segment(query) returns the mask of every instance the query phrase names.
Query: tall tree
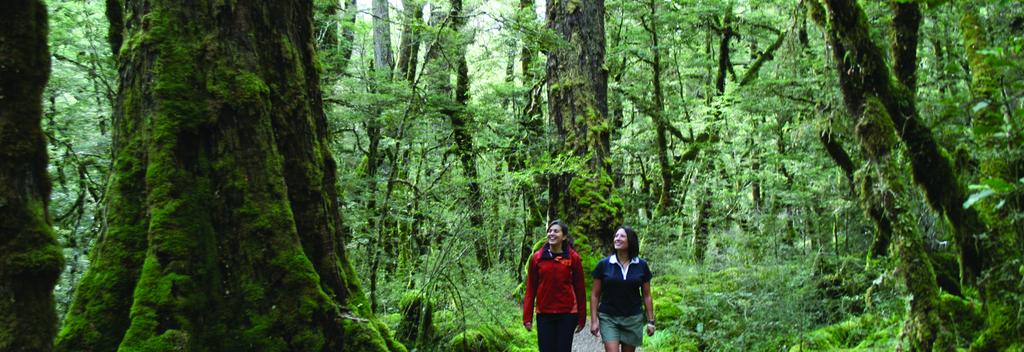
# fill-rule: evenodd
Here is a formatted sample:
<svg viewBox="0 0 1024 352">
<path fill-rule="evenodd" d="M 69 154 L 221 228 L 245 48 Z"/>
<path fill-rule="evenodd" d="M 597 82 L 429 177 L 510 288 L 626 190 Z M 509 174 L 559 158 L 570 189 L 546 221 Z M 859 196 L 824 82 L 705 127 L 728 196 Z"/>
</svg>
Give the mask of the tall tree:
<svg viewBox="0 0 1024 352">
<path fill-rule="evenodd" d="M 0 186 L 0 279 L 0 351 L 51 351 L 57 326 L 53 292 L 54 286 L 63 267 L 62 252 L 53 234 L 48 208 L 51 186 L 47 173 L 47 156 L 46 139 L 41 128 L 43 90 L 50 73 L 50 55 L 47 43 L 47 10 L 41 0 L 4 2 L 0 8 L 7 18 L 0 24 Z"/>
<path fill-rule="evenodd" d="M 424 4 L 419 0 L 406 0 L 404 4 L 404 17 L 399 49 L 399 54 L 397 66 L 398 71 L 406 81 L 413 82 L 415 77 L 420 45 L 420 35 L 423 25 L 422 21 Z"/>
<path fill-rule="evenodd" d="M 56 344 L 59 351 L 169 350 L 264 350 L 269 351 L 404 350 L 372 316 L 340 240 L 344 225 L 339 221 L 335 164 L 327 148 L 327 130 L 313 48 L 311 2 L 215 3 L 131 0 L 117 11 L 124 15 L 123 43 L 118 60 L 119 88 L 115 109 L 113 141 L 114 161 L 107 206 L 108 229 L 96 247 L 91 267 L 78 291 Z"/>
<path fill-rule="evenodd" d="M 616 193 L 612 176 L 612 161 L 610 155 L 610 125 L 607 102 L 607 75 L 605 61 L 604 0 L 589 1 L 549 1 L 546 14 L 549 28 L 561 39 L 557 46 L 549 50 L 547 63 L 548 103 L 549 113 L 554 129 L 553 154 L 564 154 L 580 158 L 584 161 L 581 169 L 551 177 L 549 183 L 549 216 L 562 217 L 575 227 L 574 234 L 586 236 L 597 236 L 600 244 L 610 248 L 614 228 L 622 221 L 622 201 Z"/>
<path fill-rule="evenodd" d="M 450 0 L 451 7 L 449 16 L 453 28 L 455 68 L 456 82 L 454 94 L 454 103 L 441 110 L 447 115 L 452 126 L 456 147 L 456 151 L 466 179 L 467 195 L 468 204 L 470 208 L 470 219 L 471 231 L 478 240 L 473 241 L 478 262 L 481 268 L 485 270 L 491 266 L 491 261 L 488 249 L 490 247 L 484 239 L 483 217 L 483 196 L 479 179 L 479 172 L 477 164 L 477 153 L 470 130 L 473 119 L 468 110 L 469 94 L 469 83 L 468 65 L 466 54 L 467 40 L 461 36 L 466 22 L 462 0 Z"/>
<path fill-rule="evenodd" d="M 663 71 L 658 34 L 658 22 L 657 1 L 652 0 L 648 1 L 649 15 L 642 23 L 649 35 L 651 56 L 647 62 L 651 68 L 654 99 L 651 114 L 656 130 L 656 142 L 658 162 L 660 169 L 661 186 L 658 199 L 658 208 L 663 210 L 670 205 L 673 182 L 672 167 L 669 161 L 667 135 L 670 123 L 665 114 L 665 100 L 661 76 Z"/>
<path fill-rule="evenodd" d="M 378 302 L 377 293 L 379 265 L 381 260 L 382 248 L 389 239 L 385 238 L 383 226 L 385 222 L 382 209 L 378 208 L 377 200 L 378 184 L 378 173 L 381 163 L 380 143 L 382 139 L 382 126 L 380 116 L 385 108 L 381 106 L 373 106 L 365 125 L 368 142 L 366 157 L 366 167 L 364 175 L 366 180 L 366 202 L 368 227 L 371 232 L 370 249 L 371 253 L 370 276 L 370 296 L 371 310 L 376 311 Z M 393 78 L 394 58 L 391 47 L 391 37 L 389 9 L 387 0 L 373 0 L 372 5 L 373 18 L 372 23 L 373 63 L 371 69 L 372 74 L 370 91 L 380 92 L 383 86 Z"/>
</svg>

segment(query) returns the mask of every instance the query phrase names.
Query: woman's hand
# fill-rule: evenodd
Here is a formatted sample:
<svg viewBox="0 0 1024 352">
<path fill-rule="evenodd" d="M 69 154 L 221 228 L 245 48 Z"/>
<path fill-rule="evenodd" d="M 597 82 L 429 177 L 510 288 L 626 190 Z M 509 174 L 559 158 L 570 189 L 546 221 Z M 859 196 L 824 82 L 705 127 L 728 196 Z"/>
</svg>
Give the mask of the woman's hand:
<svg viewBox="0 0 1024 352">
<path fill-rule="evenodd" d="M 594 320 L 591 323 L 590 331 L 593 336 L 599 336 L 599 321 Z"/>
<path fill-rule="evenodd" d="M 585 324 L 582 323 L 578 325 L 575 330 L 574 333 L 578 333 L 582 331 L 584 327 Z"/>
<path fill-rule="evenodd" d="M 653 335 L 655 331 L 655 325 L 653 324 L 648 323 L 646 326 L 646 330 L 648 337 L 653 336 Z"/>
<path fill-rule="evenodd" d="M 532 327 L 532 322 L 526 322 L 528 323 L 524 323 L 524 326 L 527 331 L 531 331 Z"/>
</svg>

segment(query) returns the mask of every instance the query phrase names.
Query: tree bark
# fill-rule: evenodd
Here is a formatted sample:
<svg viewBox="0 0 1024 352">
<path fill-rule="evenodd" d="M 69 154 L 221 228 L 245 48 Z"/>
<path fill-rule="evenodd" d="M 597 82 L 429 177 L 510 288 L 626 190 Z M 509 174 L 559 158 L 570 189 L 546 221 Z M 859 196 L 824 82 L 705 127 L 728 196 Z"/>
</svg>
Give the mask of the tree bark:
<svg viewBox="0 0 1024 352">
<path fill-rule="evenodd" d="M 387 0 L 372 0 L 373 28 L 374 68 L 379 72 L 387 72 L 389 79 L 391 71 L 394 66 L 394 59 L 391 47 L 391 38 L 389 8 Z"/>
<path fill-rule="evenodd" d="M 56 343 L 58 351 L 171 350 L 262 350 L 269 351 L 404 350 L 373 317 L 341 242 L 335 165 L 330 153 L 313 47 L 311 4 L 278 2 L 205 4 L 171 1 L 125 1 L 125 39 L 118 67 L 120 80 L 113 138 L 114 162 L 108 201 L 108 230 L 101 239 Z"/>
<path fill-rule="evenodd" d="M 893 69 L 897 79 L 909 90 L 913 93 L 917 90 L 916 78 L 917 64 L 918 33 L 922 17 L 919 5 L 916 1 L 894 1 L 890 3 L 894 13 L 893 24 L 892 52 L 893 60 Z"/>
<path fill-rule="evenodd" d="M 341 62 L 339 66 L 339 72 L 345 73 L 350 63 L 354 47 L 355 35 L 355 23 L 357 11 L 357 0 L 348 0 L 345 7 L 341 24 L 342 28 L 341 56 L 340 58 Z"/>
<path fill-rule="evenodd" d="M 397 66 L 398 71 L 406 81 L 413 82 L 415 77 L 420 45 L 420 29 L 423 25 L 422 21 L 424 4 L 419 0 L 406 0 L 404 5 L 405 17 L 400 41 L 399 58 Z"/>
<path fill-rule="evenodd" d="M 1012 223 L 1009 219 L 1021 209 L 1019 193 L 1001 208 L 993 200 L 982 200 L 971 207 L 979 210 L 989 229 L 988 239 L 981 241 L 983 258 L 987 259 L 983 268 L 981 292 L 986 314 L 986 329 L 971 346 L 972 351 L 1002 350 L 1014 345 L 1018 347 L 1024 345 L 1024 328 L 1006 317 L 1020 317 L 1021 309 L 1019 298 L 1024 288 L 1019 284 L 1024 281 L 1024 270 L 1016 270 L 1012 267 L 1019 264 L 1022 255 L 1019 244 L 1022 234 L 1014 230 Z M 972 99 L 972 129 L 976 142 L 981 146 L 979 156 L 981 177 L 1012 181 L 1020 178 L 1021 159 L 1007 156 L 1004 150 L 1019 148 L 1020 142 L 1019 133 L 1004 134 L 1005 119 L 996 102 L 999 89 L 998 78 L 991 61 L 992 57 L 980 52 L 989 47 L 986 30 L 981 21 L 977 3 L 961 2 L 963 16 L 960 21 L 963 40 L 971 75 L 970 88 Z"/>
<path fill-rule="evenodd" d="M 878 98 L 870 97 L 858 120 L 856 130 L 862 150 L 871 161 L 867 166 L 879 182 L 871 188 L 861 188 L 862 208 L 880 207 L 890 221 L 892 234 L 896 241 L 897 272 L 901 275 L 912 298 L 901 335 L 909 341 L 911 351 L 953 351 L 955 341 L 939 317 L 939 289 L 932 263 L 925 248 L 923 239 L 903 200 L 908 194 L 900 179 L 904 172 L 892 156 L 893 151 L 898 145 L 895 128 Z M 872 196 L 866 193 L 879 193 Z"/>
<path fill-rule="evenodd" d="M 622 220 L 622 201 L 614 190 L 610 152 L 610 122 L 607 117 L 607 72 L 605 66 L 604 0 L 588 1 L 567 1 L 549 2 L 547 9 L 548 28 L 554 31 L 560 40 L 559 44 L 548 52 L 547 70 L 549 99 L 548 106 L 555 133 L 552 153 L 583 158 L 583 169 L 551 176 L 549 184 L 549 216 L 563 218 L 576 228 L 573 232 L 579 241 L 588 236 L 597 236 L 601 245 L 610 248 L 613 230 Z"/>
<path fill-rule="evenodd" d="M 732 25 L 733 17 L 732 8 L 727 8 L 727 11 L 720 25 L 718 60 L 718 68 L 716 82 L 716 87 L 718 94 L 724 93 L 727 74 L 731 68 L 730 51 L 730 41 L 735 35 Z"/>
<path fill-rule="evenodd" d="M 64 264 L 63 253 L 54 236 L 48 209 L 51 187 L 47 172 L 48 157 L 45 137 L 41 128 L 43 91 L 50 75 L 50 55 L 47 43 L 48 28 L 46 8 L 42 1 L 15 1 L 3 3 L 0 7 L 6 18 L 0 24 L 0 186 L 0 250 L 0 350 L 22 352 L 51 351 L 57 326 L 53 290 Z"/>
</svg>

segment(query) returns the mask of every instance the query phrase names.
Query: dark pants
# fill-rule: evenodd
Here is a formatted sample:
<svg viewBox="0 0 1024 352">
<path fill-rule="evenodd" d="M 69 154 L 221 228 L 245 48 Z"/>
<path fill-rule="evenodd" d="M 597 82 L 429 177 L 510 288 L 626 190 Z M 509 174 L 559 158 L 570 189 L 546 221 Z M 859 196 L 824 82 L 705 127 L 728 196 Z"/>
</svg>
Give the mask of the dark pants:
<svg viewBox="0 0 1024 352">
<path fill-rule="evenodd" d="M 539 352 L 570 352 L 575 328 L 577 324 L 577 314 L 567 313 L 569 314 L 537 314 L 537 332 Z"/>
</svg>

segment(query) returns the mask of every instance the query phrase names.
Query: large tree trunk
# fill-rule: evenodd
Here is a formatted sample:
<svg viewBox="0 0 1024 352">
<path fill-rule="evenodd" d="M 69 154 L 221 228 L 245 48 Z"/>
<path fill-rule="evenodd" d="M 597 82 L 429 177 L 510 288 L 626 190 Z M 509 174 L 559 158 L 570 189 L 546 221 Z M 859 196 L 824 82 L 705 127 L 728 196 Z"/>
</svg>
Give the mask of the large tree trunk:
<svg viewBox="0 0 1024 352">
<path fill-rule="evenodd" d="M 126 1 L 124 37 L 133 39 L 124 43 L 119 60 L 120 84 L 114 119 L 114 163 L 108 201 L 108 230 L 98 243 L 90 270 L 83 279 L 56 345 L 59 351 L 170 350 L 221 351 L 252 350 L 277 351 L 404 350 L 372 316 L 341 243 L 335 165 L 327 146 L 327 131 L 313 49 L 311 4 L 302 2 L 230 3 L 206 4 L 171 1 Z"/>
<path fill-rule="evenodd" d="M 47 173 L 47 156 L 46 139 L 41 128 L 43 90 L 50 74 L 50 57 L 47 45 L 47 11 L 42 1 L 12 1 L 0 5 L 5 18 L 0 24 L 0 186 L 0 293 L 0 351 L 51 351 L 57 324 L 53 293 L 54 286 L 63 267 L 62 252 L 52 232 L 48 206 L 51 188 Z"/>
<path fill-rule="evenodd" d="M 607 72 L 605 66 L 604 0 L 589 1 L 549 1 L 547 9 L 548 28 L 552 29 L 561 40 L 559 45 L 548 52 L 547 68 L 550 117 L 556 133 L 552 153 L 584 158 L 583 170 L 552 176 L 549 183 L 550 216 L 563 218 L 576 229 L 572 232 L 578 240 L 588 236 L 597 236 L 600 244 L 610 249 L 613 230 L 622 220 L 622 200 L 615 193 L 611 170 L 610 141 L 610 122 L 607 117 Z"/>
</svg>

